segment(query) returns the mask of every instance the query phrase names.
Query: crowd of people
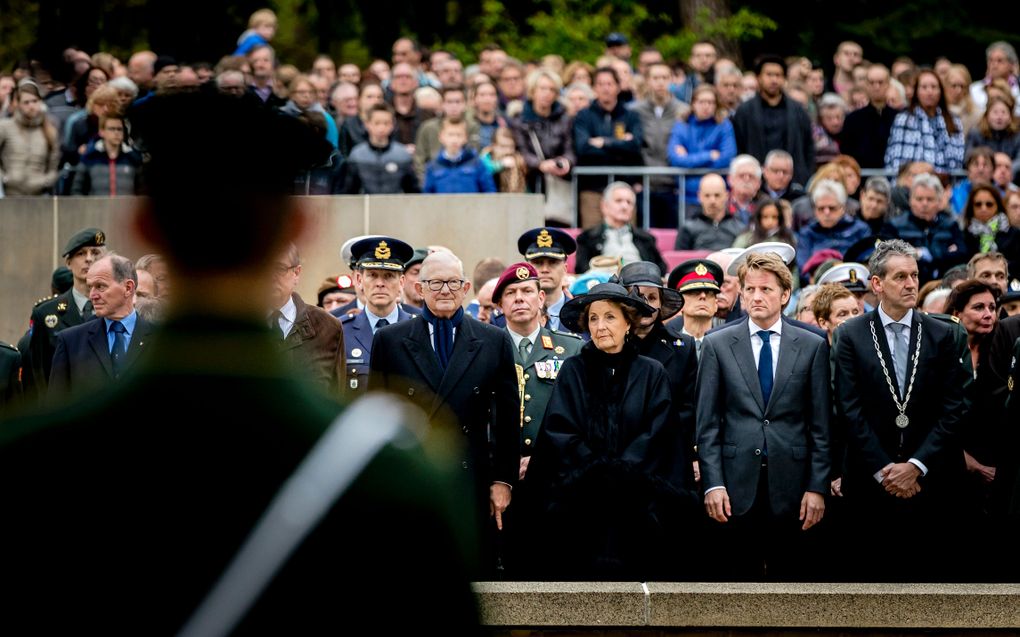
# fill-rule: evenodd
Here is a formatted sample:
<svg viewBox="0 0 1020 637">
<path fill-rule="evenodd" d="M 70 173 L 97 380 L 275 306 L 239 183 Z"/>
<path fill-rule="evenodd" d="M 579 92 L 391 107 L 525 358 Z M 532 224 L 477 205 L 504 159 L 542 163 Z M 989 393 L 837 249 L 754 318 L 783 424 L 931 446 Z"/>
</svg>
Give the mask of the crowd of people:
<svg viewBox="0 0 1020 637">
<path fill-rule="evenodd" d="M 322 395 L 347 403 L 372 389 L 400 396 L 424 412 L 423 428 L 445 445 L 432 457 L 473 506 L 456 566 L 476 578 L 932 581 L 1015 581 L 1020 559 L 1009 538 L 1020 522 L 1020 474 L 1011 453 L 1020 402 L 1014 391 L 1020 342 L 1020 243 L 1017 53 L 1004 41 L 988 47 L 986 77 L 971 84 L 967 69 L 940 58 L 931 70 L 899 58 L 890 67 L 867 61 L 853 41 L 839 44 L 831 79 L 802 58 L 760 57 L 746 74 L 705 41 L 695 45 L 688 63 L 668 64 L 651 48 L 633 58 L 625 37 L 613 33 L 597 66 L 548 57 L 526 64 L 488 46 L 474 66 L 402 38 L 394 43 L 392 65 L 378 59 L 365 70 L 320 56 L 307 74 L 274 60 L 275 15 L 255 13 L 235 52 L 212 67 L 139 51 L 124 65 L 110 55 L 68 51 L 69 80 L 35 62 L 0 80 L 0 163 L 6 195 L 155 193 L 155 221 L 139 226 L 168 251 L 131 260 L 110 250 L 101 228 L 74 233 L 53 278 L 54 296 L 36 304 L 20 351 L 3 347 L 7 401 L 66 411 L 67 400 L 156 379 L 180 383 L 194 346 L 181 346 L 210 320 L 219 341 L 203 335 L 202 363 L 259 379 L 279 377 L 258 356 L 285 363 Z M 527 192 L 545 192 L 547 223 L 519 236 L 519 256 L 493 255 L 467 273 L 459 257 L 443 246 L 415 246 L 414 237 L 354 236 L 340 250 L 350 274 L 313 273 L 322 283 L 315 303 L 301 298 L 300 215 L 273 217 L 282 193 Z M 565 178 L 579 165 L 701 167 L 709 172 L 684 176 L 688 216 L 679 217 L 677 180 L 654 178 L 650 210 L 640 211 L 638 185 L 581 180 L 580 200 L 563 202 Z M 200 210 L 241 195 L 254 214 L 226 254 L 167 218 L 197 194 L 213 193 Z M 233 134 L 271 121 L 265 148 L 251 140 L 208 156 L 173 145 L 172 134 L 196 140 L 236 112 Z M 28 434 L 0 443 L 0 467 L 40 475 L 69 451 L 32 468 L 51 439 Z M 248 175 L 245 161 L 223 166 L 224 179 L 176 191 L 190 153 L 200 170 L 243 153 L 274 159 Z M 227 322 L 236 283 L 221 276 L 234 266 L 247 277 L 246 323 Z M 677 231 L 675 248 L 687 258 L 672 264 L 636 218 Z M 62 513 L 8 494 L 14 506 L 55 522 Z M 267 478 L 241 517 L 251 523 L 273 480 Z M 253 419 L 284 417 L 260 395 Z M 425 516 L 447 549 L 445 516 Z M 239 405 L 216 405 L 218 417 L 243 403 L 242 385 L 227 388 Z M 238 530 L 222 535 L 213 575 Z M 181 110 L 181 120 L 165 129 L 168 103 Z M 37 522 L 9 531 L 26 542 Z M 202 465 L 222 480 L 210 455 Z M 861 174 L 885 168 L 893 178 Z M 270 437 L 250 445 L 260 455 Z M 49 475 L 39 489 L 61 486 Z M 569 226 L 576 202 L 580 227 Z"/>
</svg>

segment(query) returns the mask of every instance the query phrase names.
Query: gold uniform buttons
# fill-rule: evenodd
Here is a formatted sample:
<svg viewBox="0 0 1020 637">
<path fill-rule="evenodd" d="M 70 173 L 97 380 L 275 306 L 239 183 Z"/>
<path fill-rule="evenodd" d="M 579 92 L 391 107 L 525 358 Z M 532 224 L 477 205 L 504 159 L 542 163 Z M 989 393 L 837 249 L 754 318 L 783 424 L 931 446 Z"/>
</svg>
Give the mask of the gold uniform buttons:
<svg viewBox="0 0 1020 637">
<path fill-rule="evenodd" d="M 529 423 L 530 423 L 532 419 L 531 416 L 525 416 L 524 421 L 524 422 Z"/>
</svg>

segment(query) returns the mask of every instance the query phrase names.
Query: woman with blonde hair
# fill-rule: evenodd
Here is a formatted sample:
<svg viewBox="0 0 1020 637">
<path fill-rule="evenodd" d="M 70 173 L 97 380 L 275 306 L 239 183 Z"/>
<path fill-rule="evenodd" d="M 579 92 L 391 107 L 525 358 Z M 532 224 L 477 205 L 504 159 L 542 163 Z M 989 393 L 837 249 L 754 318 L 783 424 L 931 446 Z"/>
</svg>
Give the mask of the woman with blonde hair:
<svg viewBox="0 0 1020 637">
<path fill-rule="evenodd" d="M 974 102 L 970 94 L 969 88 L 972 82 L 971 75 L 966 67 L 961 64 L 952 64 L 946 73 L 945 86 L 946 100 L 952 113 L 961 119 L 965 133 L 971 131 L 978 123 L 982 116 L 982 111 Z"/>
<path fill-rule="evenodd" d="M 47 118 L 39 87 L 32 79 L 22 79 L 13 93 L 14 116 L 0 121 L 0 176 L 6 196 L 36 196 L 48 193 L 53 187 L 57 179 L 60 154 L 59 134 L 56 128 Z"/>
<path fill-rule="evenodd" d="M 591 86 L 593 82 L 594 67 L 587 63 L 582 61 L 573 61 L 564 68 L 561 78 L 563 86 L 569 86 L 578 83 L 582 83 Z"/>
</svg>

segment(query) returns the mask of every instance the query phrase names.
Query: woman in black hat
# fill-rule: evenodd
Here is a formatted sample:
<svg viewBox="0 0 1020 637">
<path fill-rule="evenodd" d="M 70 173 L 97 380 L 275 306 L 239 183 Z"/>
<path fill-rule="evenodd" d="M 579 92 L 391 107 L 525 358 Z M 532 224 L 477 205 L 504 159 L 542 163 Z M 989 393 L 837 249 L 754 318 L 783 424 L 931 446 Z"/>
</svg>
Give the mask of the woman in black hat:
<svg viewBox="0 0 1020 637">
<path fill-rule="evenodd" d="M 607 580 L 644 580 L 654 573 L 653 565 L 661 563 L 665 535 L 661 521 L 663 500 L 673 492 L 662 467 L 667 455 L 664 443 L 671 411 L 669 380 L 662 364 L 639 355 L 633 331 L 642 317 L 653 316 L 654 309 L 617 283 L 603 283 L 564 304 L 560 320 L 572 331 L 589 333 L 591 338 L 578 355 L 564 361 L 543 420 L 543 426 L 528 470 L 543 490 L 543 517 L 549 528 L 542 536 L 544 574 L 553 579 Z"/>
</svg>

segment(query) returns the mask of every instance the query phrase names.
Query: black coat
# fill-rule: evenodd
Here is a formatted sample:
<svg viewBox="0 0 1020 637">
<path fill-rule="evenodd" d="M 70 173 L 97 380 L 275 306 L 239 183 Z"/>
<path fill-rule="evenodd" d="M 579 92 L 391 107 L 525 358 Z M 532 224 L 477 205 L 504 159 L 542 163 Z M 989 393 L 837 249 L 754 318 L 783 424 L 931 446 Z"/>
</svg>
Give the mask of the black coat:
<svg viewBox="0 0 1020 637">
<path fill-rule="evenodd" d="M 671 440 L 669 447 L 675 455 L 665 461 L 664 471 L 676 488 L 688 489 L 693 487 L 693 474 L 692 463 L 695 459 L 695 411 L 698 362 L 694 338 L 688 335 L 672 336 L 660 321 L 649 335 L 637 342 L 640 353 L 661 363 L 666 370 L 669 380 L 672 406 L 668 433 Z M 678 320 L 682 329 L 682 320 Z"/>
<path fill-rule="evenodd" d="M 606 227 L 604 223 L 588 229 L 577 236 L 577 248 L 575 264 L 575 272 L 580 275 L 589 269 L 589 263 L 591 259 L 602 254 Z M 637 249 L 642 260 L 656 264 L 662 272 L 667 272 L 669 268 L 663 259 L 657 247 L 655 238 L 649 233 L 633 225 L 631 229 L 634 244 Z"/>
<path fill-rule="evenodd" d="M 463 453 L 456 463 L 473 481 L 480 513 L 488 514 L 489 486 L 496 481 L 513 485 L 517 482 L 520 455 L 519 446 L 520 407 L 512 343 L 507 332 L 465 316 L 456 331 L 452 357 L 444 374 L 431 343 L 428 322 L 424 320 L 406 320 L 376 331 L 372 345 L 368 389 L 388 391 L 403 397 L 422 409 L 434 426 L 463 434 Z"/>
<path fill-rule="evenodd" d="M 883 169 L 885 165 L 885 153 L 891 128 L 898 111 L 890 107 L 886 107 L 880 112 L 870 104 L 847 115 L 841 137 L 839 149 L 842 153 L 854 157 L 862 168 L 874 168 Z"/>
<path fill-rule="evenodd" d="M 669 378 L 660 362 L 638 355 L 636 346 L 629 343 L 619 355 L 605 355 L 590 342 L 583 347 L 580 354 L 564 361 L 548 407 L 527 474 L 544 504 L 547 576 L 553 579 L 642 579 L 655 572 L 661 560 L 670 498 L 677 496 L 666 481 L 663 469 L 669 454 L 665 444 L 671 413 Z"/>
<path fill-rule="evenodd" d="M 810 120 L 805 110 L 793 100 L 783 97 L 786 103 L 786 147 L 782 148 L 793 156 L 794 170 L 794 181 L 803 184 L 808 183 L 815 169 L 815 150 Z M 763 125 L 763 112 L 764 104 L 760 94 L 739 106 L 732 119 L 738 152 L 750 154 L 763 163 L 768 152 L 775 149 L 767 147 Z"/>
<path fill-rule="evenodd" d="M 29 346 L 31 363 L 32 383 L 41 397 L 45 395 L 59 332 L 65 329 L 82 324 L 84 320 L 74 300 L 72 290 L 70 289 L 65 292 L 36 305 L 31 314 L 32 333 Z"/>
<path fill-rule="evenodd" d="M 0 492 L 5 521 L 0 527 L 0 558 L 5 566 L 0 588 L 6 603 L 0 626 L 9 635 L 30 624 L 39 633 L 66 634 L 94 624 L 110 634 L 176 634 L 223 571 L 279 489 L 342 407 L 297 380 L 268 335 L 265 324 L 202 316 L 168 322 L 136 364 L 134 376 L 108 391 L 91 395 L 67 409 L 7 424 L 0 435 L 0 480 L 15 487 Z M 432 625 L 456 634 L 474 634 L 475 605 L 466 579 L 466 561 L 476 544 L 473 528 L 461 522 L 468 499 L 433 461 L 444 452 L 424 453 L 415 436 L 407 436 L 375 457 L 292 556 L 243 623 L 237 634 L 275 634 L 349 631 L 358 635 L 385 627 L 400 635 Z M 392 599 L 378 594 L 397 580 L 414 594 L 400 595 L 401 612 L 393 612 Z"/>
</svg>

